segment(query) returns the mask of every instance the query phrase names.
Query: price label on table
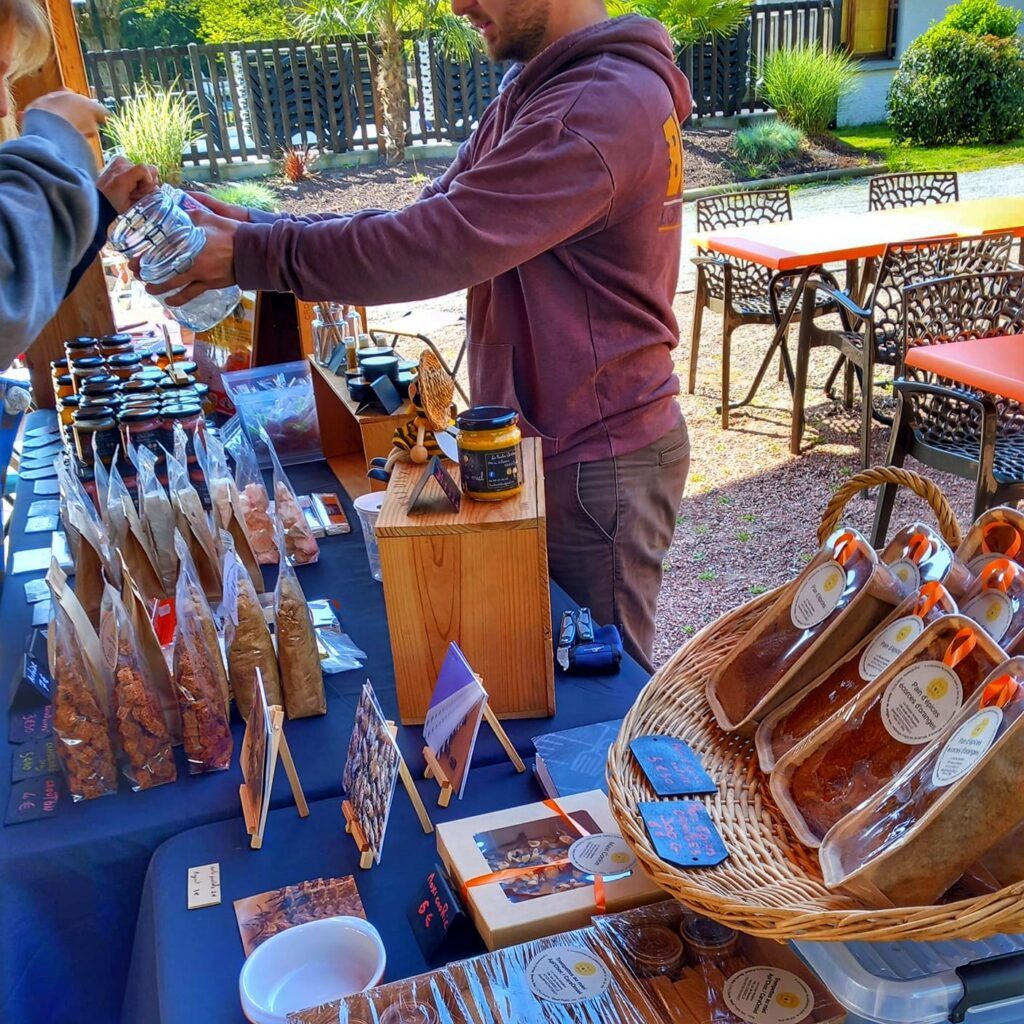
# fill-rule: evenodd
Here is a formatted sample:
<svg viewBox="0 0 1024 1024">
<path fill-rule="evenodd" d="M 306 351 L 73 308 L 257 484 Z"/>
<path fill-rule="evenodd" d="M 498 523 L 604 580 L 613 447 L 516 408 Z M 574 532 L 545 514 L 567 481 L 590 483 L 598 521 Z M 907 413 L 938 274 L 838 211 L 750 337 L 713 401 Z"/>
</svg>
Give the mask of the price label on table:
<svg viewBox="0 0 1024 1024">
<path fill-rule="evenodd" d="M 12 787 L 5 819 L 5 825 L 17 824 L 55 815 L 59 806 L 60 788 L 59 775 L 49 775 L 19 782 Z"/>
</svg>

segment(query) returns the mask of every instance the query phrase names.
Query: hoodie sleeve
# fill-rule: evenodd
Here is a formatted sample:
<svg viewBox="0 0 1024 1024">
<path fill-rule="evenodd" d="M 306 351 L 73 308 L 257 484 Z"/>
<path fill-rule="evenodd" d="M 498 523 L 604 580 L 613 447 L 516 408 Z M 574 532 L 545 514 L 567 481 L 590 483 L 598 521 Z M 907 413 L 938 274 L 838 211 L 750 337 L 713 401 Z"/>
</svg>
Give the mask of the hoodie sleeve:
<svg viewBox="0 0 1024 1024">
<path fill-rule="evenodd" d="M 302 224 L 278 220 L 271 224 L 241 224 L 235 236 L 234 255 L 237 282 L 245 289 L 291 291 L 304 300 L 334 299 L 360 305 L 413 301 L 455 291 L 491 279 L 576 236 L 600 228 L 609 216 L 614 186 L 604 159 L 589 141 L 553 116 L 518 126 L 496 147 L 451 181 L 446 192 L 437 192 L 395 213 L 365 211 L 344 219 Z"/>
<path fill-rule="evenodd" d="M 98 205 L 93 154 L 82 136 L 63 119 L 45 110 L 29 110 L 25 115 L 22 136 L 0 146 L 0 366 L 5 367 L 34 340 L 63 300 L 72 271 L 93 239 L 96 230 Z"/>
<path fill-rule="evenodd" d="M 435 195 L 447 193 L 452 181 L 468 167 L 470 159 L 471 148 L 471 140 L 467 140 L 460 147 L 455 158 L 442 175 L 427 184 L 420 193 L 418 199 L 422 200 L 430 198 Z"/>
</svg>

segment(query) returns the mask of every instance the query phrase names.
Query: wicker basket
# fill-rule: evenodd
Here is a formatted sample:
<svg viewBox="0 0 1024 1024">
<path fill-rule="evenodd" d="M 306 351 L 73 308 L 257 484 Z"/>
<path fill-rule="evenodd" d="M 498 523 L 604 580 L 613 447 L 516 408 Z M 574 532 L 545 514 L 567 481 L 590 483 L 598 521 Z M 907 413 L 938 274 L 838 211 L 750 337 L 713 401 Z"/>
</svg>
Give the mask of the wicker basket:
<svg viewBox="0 0 1024 1024">
<path fill-rule="evenodd" d="M 689 640 L 655 676 L 639 696 L 608 756 L 608 779 L 611 808 L 625 838 L 656 883 L 693 910 L 747 933 L 784 940 L 861 941 L 980 939 L 996 934 L 1024 932 L 1024 882 L 986 896 L 938 906 L 868 910 L 849 898 L 826 891 L 815 852 L 800 845 L 771 798 L 766 778 L 759 769 L 754 743 L 718 729 L 706 700 L 705 687 L 711 672 L 779 592 L 773 590 L 723 616 Z M 638 802 L 657 799 L 630 751 L 630 739 L 649 734 L 675 735 L 687 741 L 719 784 L 718 794 L 703 799 L 729 850 L 730 858 L 715 868 L 682 870 L 658 858 L 637 809 Z M 854 476 L 831 500 L 818 535 L 825 538 L 837 524 L 847 501 L 864 488 L 883 482 L 905 485 L 931 504 L 948 543 L 959 545 L 960 531 L 950 507 L 935 485 L 909 471 L 878 467 Z"/>
</svg>

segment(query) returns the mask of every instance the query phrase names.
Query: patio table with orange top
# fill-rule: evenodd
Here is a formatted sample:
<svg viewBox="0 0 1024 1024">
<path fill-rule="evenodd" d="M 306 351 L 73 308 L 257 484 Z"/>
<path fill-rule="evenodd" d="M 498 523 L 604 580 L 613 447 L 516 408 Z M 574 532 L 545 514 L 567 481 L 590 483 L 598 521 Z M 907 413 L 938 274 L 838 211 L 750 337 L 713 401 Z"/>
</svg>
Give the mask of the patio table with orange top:
<svg viewBox="0 0 1024 1024">
<path fill-rule="evenodd" d="M 1024 237 L 1024 196 L 1016 195 L 919 207 L 841 214 L 724 229 L 697 235 L 693 240 L 697 247 L 757 263 L 797 280 L 785 310 L 779 314 L 775 335 L 746 398 L 729 404 L 734 409 L 751 403 L 776 352 L 781 348 L 787 372 L 791 366 L 784 342 L 806 283 L 812 274 L 822 274 L 826 264 L 881 257 L 889 245 L 911 242 L 1012 232 L 1016 237 Z M 790 371 L 790 388 L 794 380 Z"/>
<path fill-rule="evenodd" d="M 966 340 L 938 345 L 923 345 L 909 348 L 905 357 L 906 364 L 960 384 L 998 396 L 1024 403 L 1024 334 Z"/>
</svg>

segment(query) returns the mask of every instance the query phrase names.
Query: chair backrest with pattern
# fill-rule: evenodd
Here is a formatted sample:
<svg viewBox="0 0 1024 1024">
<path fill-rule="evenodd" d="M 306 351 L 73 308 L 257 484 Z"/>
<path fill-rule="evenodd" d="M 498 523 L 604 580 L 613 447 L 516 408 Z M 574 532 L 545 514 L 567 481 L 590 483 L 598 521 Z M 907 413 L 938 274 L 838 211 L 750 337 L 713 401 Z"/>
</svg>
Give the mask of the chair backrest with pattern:
<svg viewBox="0 0 1024 1024">
<path fill-rule="evenodd" d="M 869 211 L 935 205 L 960 201 L 957 172 L 909 172 L 881 175 L 871 178 L 869 185 Z"/>
</svg>

